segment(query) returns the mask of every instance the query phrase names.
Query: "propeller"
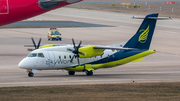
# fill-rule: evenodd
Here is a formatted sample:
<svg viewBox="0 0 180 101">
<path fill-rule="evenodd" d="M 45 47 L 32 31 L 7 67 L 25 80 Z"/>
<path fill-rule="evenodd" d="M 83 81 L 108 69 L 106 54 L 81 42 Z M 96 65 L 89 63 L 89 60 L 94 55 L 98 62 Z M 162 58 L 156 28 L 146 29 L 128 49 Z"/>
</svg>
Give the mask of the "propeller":
<svg viewBox="0 0 180 101">
<path fill-rule="evenodd" d="M 40 47 L 41 39 L 40 37 L 39 41 L 37 45 L 36 44 L 33 38 L 31 38 L 32 41 L 35 48 L 36 49 L 28 49 L 28 51 L 32 51 L 39 48 Z"/>
<path fill-rule="evenodd" d="M 73 38 L 72 37 L 72 42 L 74 47 L 74 51 L 73 49 L 69 49 L 69 48 L 66 50 L 73 52 L 71 53 L 75 53 L 74 54 L 70 61 L 72 64 L 73 59 L 76 58 L 77 58 L 78 64 L 80 66 L 79 58 L 79 54 L 86 55 L 83 53 L 78 51 L 80 50 L 78 50 L 81 46 L 82 41 L 81 40 L 78 46 L 76 46 Z"/>
</svg>

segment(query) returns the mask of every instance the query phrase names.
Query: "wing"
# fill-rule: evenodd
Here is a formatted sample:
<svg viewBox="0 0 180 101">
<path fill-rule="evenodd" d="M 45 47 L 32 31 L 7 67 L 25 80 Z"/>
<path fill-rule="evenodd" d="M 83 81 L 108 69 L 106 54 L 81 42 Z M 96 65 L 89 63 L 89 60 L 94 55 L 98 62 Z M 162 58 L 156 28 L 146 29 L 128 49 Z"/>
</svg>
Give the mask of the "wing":
<svg viewBox="0 0 180 101">
<path fill-rule="evenodd" d="M 140 49 L 130 48 L 117 47 L 109 46 L 86 46 L 79 48 L 79 52 L 83 53 L 86 55 L 78 54 L 80 58 L 88 58 L 98 56 L 103 55 L 105 49 L 118 50 L 138 50 Z"/>
<path fill-rule="evenodd" d="M 92 48 L 97 49 L 105 49 L 118 50 L 138 50 L 140 49 L 132 48 L 128 48 L 118 47 L 106 46 L 95 46 Z"/>
</svg>

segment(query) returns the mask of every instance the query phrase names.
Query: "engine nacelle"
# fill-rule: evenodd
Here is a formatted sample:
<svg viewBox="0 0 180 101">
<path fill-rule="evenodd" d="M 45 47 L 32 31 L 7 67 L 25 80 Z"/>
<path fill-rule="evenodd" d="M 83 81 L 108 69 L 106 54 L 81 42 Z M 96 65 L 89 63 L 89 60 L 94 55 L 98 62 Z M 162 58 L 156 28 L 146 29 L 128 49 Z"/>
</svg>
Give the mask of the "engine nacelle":
<svg viewBox="0 0 180 101">
<path fill-rule="evenodd" d="M 96 49 L 92 48 L 95 46 L 88 46 L 80 48 L 79 47 L 79 52 L 81 52 L 85 54 L 86 55 L 78 54 L 80 58 L 89 58 L 97 56 L 99 56 L 103 55 L 105 49 Z"/>
</svg>

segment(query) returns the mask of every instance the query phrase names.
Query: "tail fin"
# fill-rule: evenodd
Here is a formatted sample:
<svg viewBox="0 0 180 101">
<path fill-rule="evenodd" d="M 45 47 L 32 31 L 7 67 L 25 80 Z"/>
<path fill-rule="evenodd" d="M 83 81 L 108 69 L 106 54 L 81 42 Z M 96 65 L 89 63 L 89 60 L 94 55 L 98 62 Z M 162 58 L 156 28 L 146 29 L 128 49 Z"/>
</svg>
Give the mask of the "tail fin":
<svg viewBox="0 0 180 101">
<path fill-rule="evenodd" d="M 159 14 L 151 14 L 147 15 L 144 19 L 144 20 L 136 33 L 124 46 L 124 47 L 129 48 L 134 48 L 143 49 L 147 49 L 147 50 L 149 49 L 152 38 L 156 24 L 157 19 L 158 15 Z"/>
</svg>

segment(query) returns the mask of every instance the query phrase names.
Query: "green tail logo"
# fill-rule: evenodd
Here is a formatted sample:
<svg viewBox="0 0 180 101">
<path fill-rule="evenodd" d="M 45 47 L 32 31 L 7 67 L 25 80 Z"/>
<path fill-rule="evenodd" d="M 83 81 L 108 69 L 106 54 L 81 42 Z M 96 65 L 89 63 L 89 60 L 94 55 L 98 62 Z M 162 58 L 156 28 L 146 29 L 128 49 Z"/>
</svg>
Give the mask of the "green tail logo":
<svg viewBox="0 0 180 101">
<path fill-rule="evenodd" d="M 138 32 L 142 32 L 141 35 L 139 36 L 139 42 L 141 42 L 141 43 L 145 43 L 147 39 L 148 36 L 148 33 L 149 33 L 149 24 L 146 30 L 143 29 Z M 142 31 L 143 31 L 143 32 Z"/>
</svg>

